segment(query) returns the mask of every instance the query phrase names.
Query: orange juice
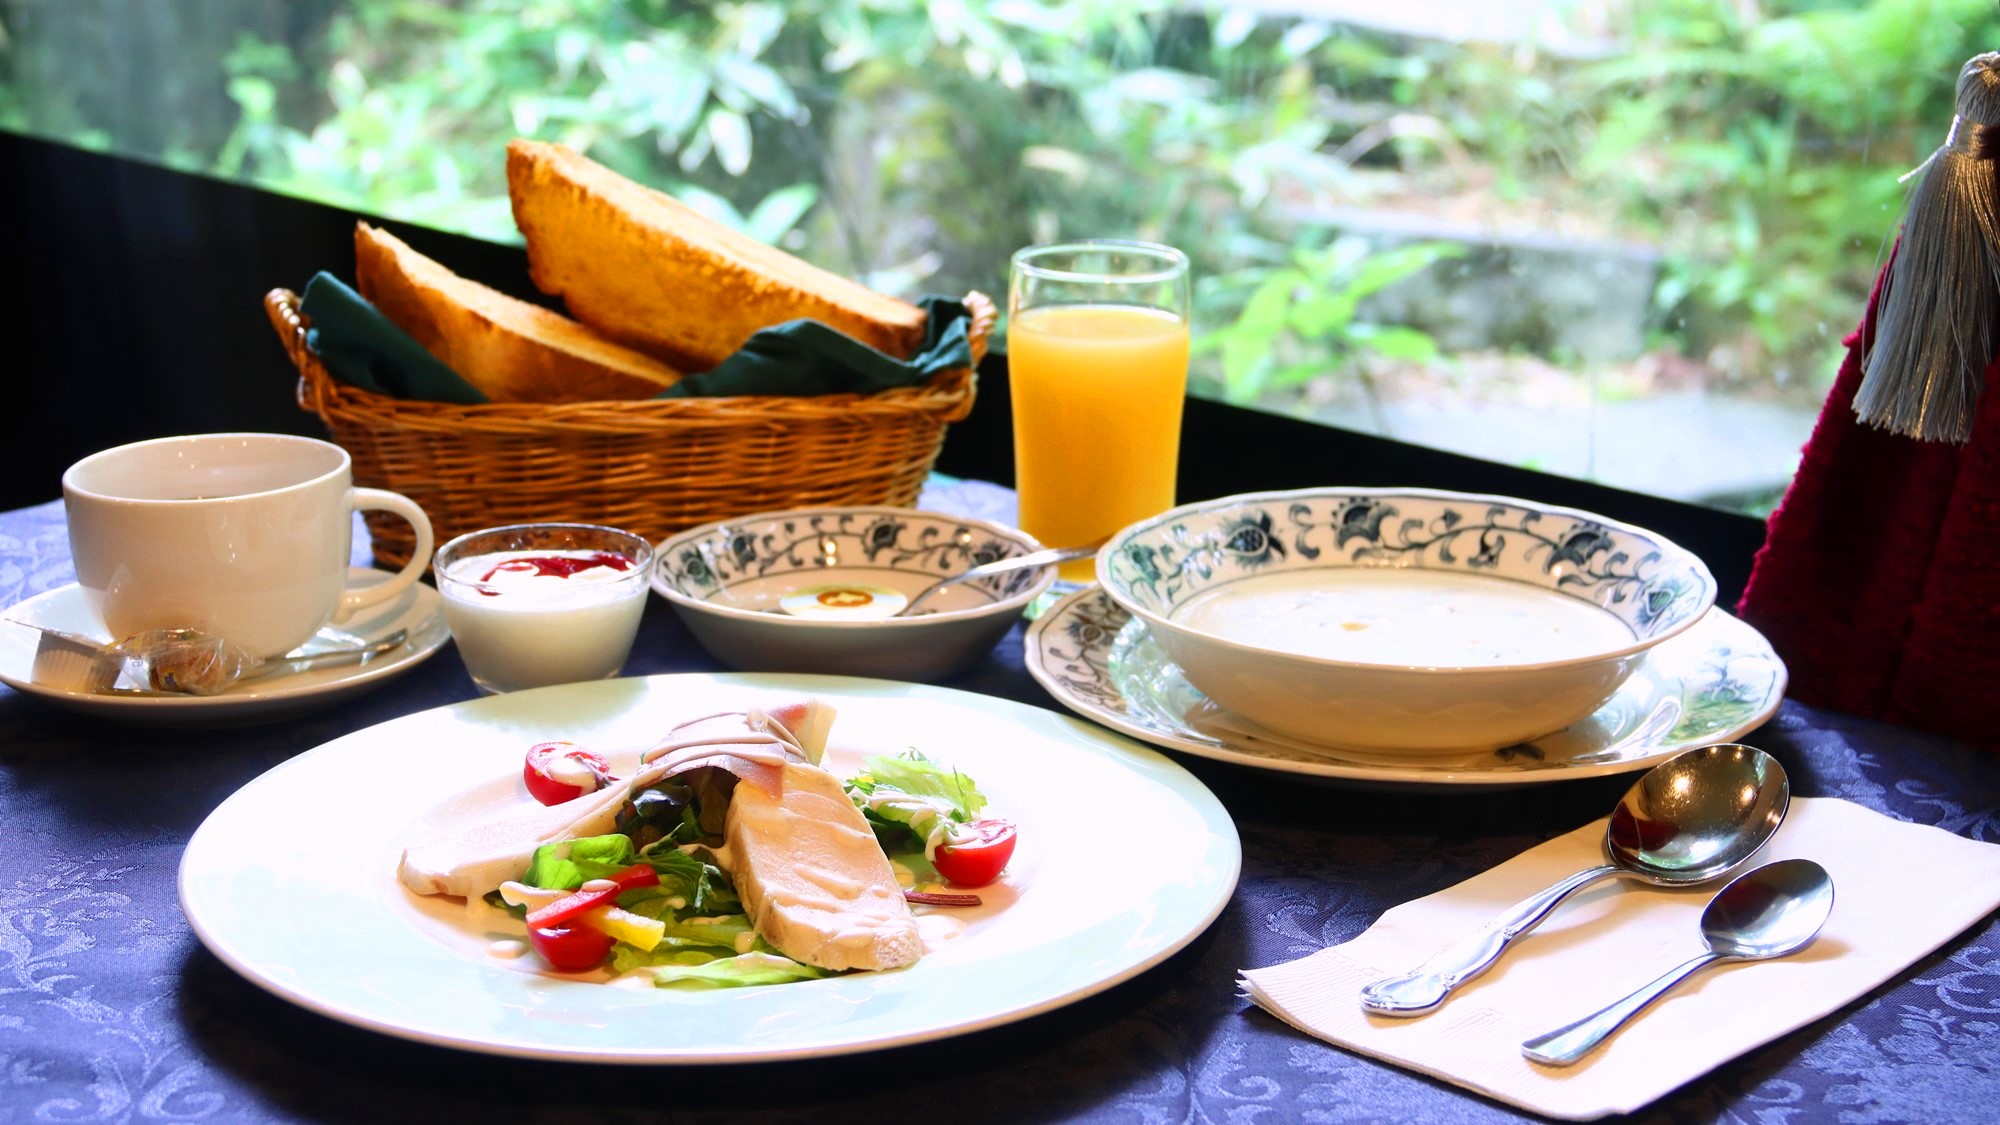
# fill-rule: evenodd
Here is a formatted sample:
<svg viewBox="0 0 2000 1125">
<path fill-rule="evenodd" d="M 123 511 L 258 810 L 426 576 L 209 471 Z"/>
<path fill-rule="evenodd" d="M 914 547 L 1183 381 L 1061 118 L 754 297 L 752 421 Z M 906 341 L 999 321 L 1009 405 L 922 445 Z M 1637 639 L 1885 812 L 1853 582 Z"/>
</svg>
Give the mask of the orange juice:
<svg viewBox="0 0 2000 1125">
<path fill-rule="evenodd" d="M 1061 305 L 1036 308 L 1020 313 L 1009 326 L 1008 343 L 1020 527 L 1049 546 L 1085 545 L 1101 540 L 1126 525 L 1173 506 L 1180 430 L 1190 339 L 1187 322 L 1170 312 L 1129 305 Z M 1088 559 L 1063 566 L 1062 577 L 1074 581 L 1092 581 L 1094 564 Z"/>
</svg>

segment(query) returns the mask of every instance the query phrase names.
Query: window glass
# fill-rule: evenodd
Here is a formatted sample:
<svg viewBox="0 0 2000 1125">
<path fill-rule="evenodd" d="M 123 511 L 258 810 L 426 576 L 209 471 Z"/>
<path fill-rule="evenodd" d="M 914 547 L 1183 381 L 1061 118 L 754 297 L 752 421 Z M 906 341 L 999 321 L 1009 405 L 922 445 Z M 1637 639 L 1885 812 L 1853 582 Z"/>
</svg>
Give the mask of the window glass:
<svg viewBox="0 0 2000 1125">
<path fill-rule="evenodd" d="M 1627 488 L 1745 511 L 1765 511 L 1784 488 L 1894 226 L 1906 172 L 1944 137 L 1957 68 L 2000 28 L 1993 4 L 1968 0 L 1273 0 L 1215 6 L 1153 0 L 738 0 L 726 4 L 656 0 L 206 0 L 196 3 L 0 0 L 0 126 L 448 229 L 512 241 L 501 149 L 516 134 L 556 140 L 821 264 L 895 293 L 1004 291 L 1007 256 L 1026 243 L 1089 236 L 1150 238 L 1186 248 L 1198 275 L 1193 393 Z"/>
</svg>

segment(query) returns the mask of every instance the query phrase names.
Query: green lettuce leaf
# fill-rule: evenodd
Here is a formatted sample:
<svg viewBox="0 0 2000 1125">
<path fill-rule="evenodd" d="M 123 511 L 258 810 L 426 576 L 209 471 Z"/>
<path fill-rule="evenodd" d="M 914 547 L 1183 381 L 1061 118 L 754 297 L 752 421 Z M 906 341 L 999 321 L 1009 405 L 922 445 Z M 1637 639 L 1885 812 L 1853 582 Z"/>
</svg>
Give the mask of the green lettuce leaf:
<svg viewBox="0 0 2000 1125">
<path fill-rule="evenodd" d="M 632 840 L 621 833 L 562 841 L 538 847 L 521 882 L 546 889 L 574 890 L 591 879 L 606 878 L 631 865 L 636 858 Z"/>
<path fill-rule="evenodd" d="M 672 899 L 655 898 L 620 904 L 629 911 L 663 922 L 665 926 L 663 941 L 671 941 L 684 945 L 705 945 L 718 947 L 732 954 L 738 951 L 739 935 L 755 933 L 747 916 L 739 912 L 705 917 L 689 911 L 676 911 L 671 905 Z"/>
<path fill-rule="evenodd" d="M 643 888 L 620 897 L 620 904 L 630 909 L 633 903 L 649 899 L 681 900 L 679 908 L 698 914 L 725 914 L 740 911 L 740 901 L 727 875 L 716 865 L 694 854 L 674 849 L 663 849 L 637 856 L 637 860 L 653 866 L 661 882 L 657 888 Z"/>
<path fill-rule="evenodd" d="M 899 756 L 872 756 L 864 760 L 862 772 L 845 782 L 845 791 L 867 820 L 886 852 L 903 853 L 924 850 L 934 841 L 948 837 L 949 825 L 972 822 L 986 806 L 987 800 L 968 776 L 942 765 L 912 749 Z"/>
<path fill-rule="evenodd" d="M 652 977 L 656 986 L 695 985 L 715 987 L 738 987 L 776 984 L 831 976 L 830 972 L 797 962 L 776 953 L 763 950 L 715 957 L 698 950 L 679 950 L 662 955 L 658 949 L 651 955 L 634 950 L 636 957 L 626 957 L 626 946 L 614 952 L 613 969 L 621 972 L 640 969 Z"/>
</svg>

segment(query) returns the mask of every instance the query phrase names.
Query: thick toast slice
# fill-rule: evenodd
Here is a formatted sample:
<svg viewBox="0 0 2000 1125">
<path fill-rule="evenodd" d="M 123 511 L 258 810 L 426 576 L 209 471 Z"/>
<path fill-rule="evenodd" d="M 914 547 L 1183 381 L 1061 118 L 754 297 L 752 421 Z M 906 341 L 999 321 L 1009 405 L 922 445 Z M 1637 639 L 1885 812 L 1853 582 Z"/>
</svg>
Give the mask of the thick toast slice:
<svg viewBox="0 0 2000 1125">
<path fill-rule="evenodd" d="M 918 307 L 873 291 L 717 223 L 663 193 L 636 184 L 560 145 L 517 140 L 509 143 L 507 168 L 514 218 L 527 243 L 532 281 L 543 291 L 562 298 L 573 315 L 607 336 L 690 372 L 710 369 L 733 353 L 757 330 L 797 318 L 814 318 L 897 358 L 907 358 L 921 342 L 926 318 Z"/>
<path fill-rule="evenodd" d="M 495 402 L 559 403 L 652 398 L 679 380 L 682 373 L 656 359 L 624 347 L 555 312 L 516 299 L 459 276 L 380 229 L 357 222 L 355 236 L 358 287 L 362 295 L 437 358 Z"/>
</svg>

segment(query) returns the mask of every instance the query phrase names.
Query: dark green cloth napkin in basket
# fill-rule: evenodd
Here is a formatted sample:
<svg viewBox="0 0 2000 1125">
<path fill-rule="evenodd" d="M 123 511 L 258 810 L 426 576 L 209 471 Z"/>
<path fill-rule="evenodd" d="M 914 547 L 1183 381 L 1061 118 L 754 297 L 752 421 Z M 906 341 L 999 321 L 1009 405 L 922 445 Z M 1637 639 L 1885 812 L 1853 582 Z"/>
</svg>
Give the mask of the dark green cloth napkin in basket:
<svg viewBox="0 0 2000 1125">
<path fill-rule="evenodd" d="M 929 316 L 924 341 L 912 358 L 900 361 L 817 321 L 800 318 L 758 331 L 734 354 L 711 371 L 689 375 L 658 398 L 754 395 L 810 395 L 871 392 L 917 384 L 942 371 L 972 365 L 970 310 L 959 300 L 931 295 L 917 302 Z M 321 271 L 307 285 L 300 308 L 312 326 L 307 340 L 333 377 L 366 390 L 398 398 L 468 405 L 488 402 L 485 396 L 450 370 L 347 285 Z"/>
<path fill-rule="evenodd" d="M 488 398 L 443 364 L 357 292 L 328 273 L 318 272 L 309 282 L 302 297 L 301 311 L 311 325 L 306 341 L 334 378 L 365 390 L 395 398 L 466 405 L 488 403 Z"/>
</svg>

